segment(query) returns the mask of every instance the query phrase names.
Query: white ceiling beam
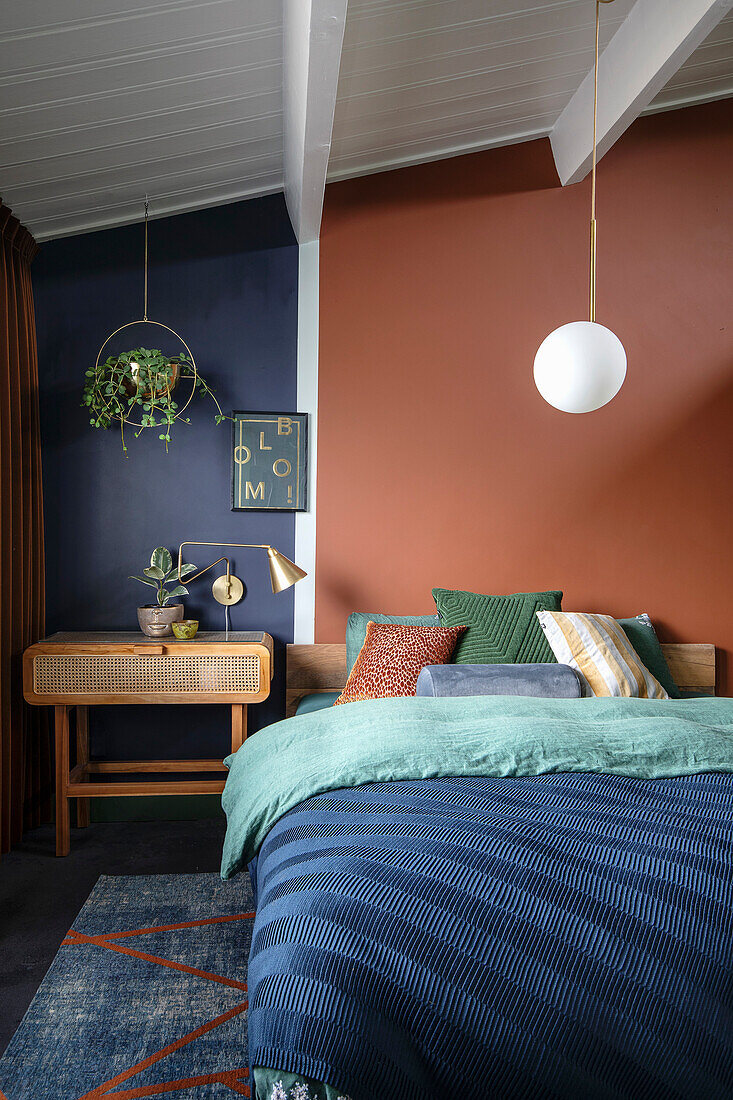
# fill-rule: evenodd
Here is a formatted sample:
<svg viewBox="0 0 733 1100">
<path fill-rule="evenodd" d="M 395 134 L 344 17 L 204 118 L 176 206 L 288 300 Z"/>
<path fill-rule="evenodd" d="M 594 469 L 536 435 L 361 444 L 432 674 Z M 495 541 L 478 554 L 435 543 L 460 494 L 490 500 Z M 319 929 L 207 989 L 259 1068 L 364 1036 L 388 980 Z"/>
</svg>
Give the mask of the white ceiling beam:
<svg viewBox="0 0 733 1100">
<path fill-rule="evenodd" d="M 302 244 L 317 240 L 319 236 L 347 6 L 347 0 L 284 0 L 283 23 L 283 138 L 284 187 L 287 206 L 297 241 Z"/>
<path fill-rule="evenodd" d="M 598 157 L 603 156 L 654 98 L 733 6 L 733 0 L 638 0 L 605 49 L 599 62 Z M 580 182 L 591 169 L 592 145 L 593 74 L 591 70 L 556 122 L 550 136 L 557 171 L 563 185 Z"/>
</svg>

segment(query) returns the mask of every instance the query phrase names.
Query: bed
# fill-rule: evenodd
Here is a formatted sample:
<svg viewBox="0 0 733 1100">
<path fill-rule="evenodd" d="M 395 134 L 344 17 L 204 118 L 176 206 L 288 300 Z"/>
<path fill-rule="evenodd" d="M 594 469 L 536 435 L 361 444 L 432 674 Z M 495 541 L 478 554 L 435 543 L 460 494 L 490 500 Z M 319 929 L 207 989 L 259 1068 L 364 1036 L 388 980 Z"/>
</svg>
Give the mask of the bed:
<svg viewBox="0 0 733 1100">
<path fill-rule="evenodd" d="M 222 874 L 249 869 L 258 901 L 249 970 L 249 1036 L 254 1092 L 258 1100 L 426 1098 L 677 1097 L 718 1100 L 733 1095 L 733 701 L 715 698 L 715 654 L 712 646 L 666 646 L 665 656 L 681 689 L 708 697 L 678 701 L 625 700 L 429 699 L 380 700 L 311 712 L 260 731 L 233 761 L 224 801 L 229 819 Z M 290 646 L 286 686 L 289 713 L 305 695 L 337 691 L 347 677 L 343 646 Z M 528 751 L 517 754 L 518 731 Z"/>
</svg>

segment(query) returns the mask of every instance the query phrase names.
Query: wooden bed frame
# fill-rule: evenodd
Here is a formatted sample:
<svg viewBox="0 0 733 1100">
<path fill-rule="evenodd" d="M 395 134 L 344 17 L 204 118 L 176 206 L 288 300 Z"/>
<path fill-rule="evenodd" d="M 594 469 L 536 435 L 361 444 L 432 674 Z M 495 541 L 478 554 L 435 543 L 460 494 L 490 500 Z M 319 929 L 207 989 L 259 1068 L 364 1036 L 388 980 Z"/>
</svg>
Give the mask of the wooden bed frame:
<svg viewBox="0 0 733 1100">
<path fill-rule="evenodd" d="M 286 697 L 286 716 L 294 714 L 300 700 L 307 694 L 340 691 L 346 683 L 346 644 L 292 644 L 287 646 Z M 662 649 L 673 677 L 680 690 L 715 695 L 716 679 L 715 646 L 710 644 L 662 644 Z"/>
</svg>

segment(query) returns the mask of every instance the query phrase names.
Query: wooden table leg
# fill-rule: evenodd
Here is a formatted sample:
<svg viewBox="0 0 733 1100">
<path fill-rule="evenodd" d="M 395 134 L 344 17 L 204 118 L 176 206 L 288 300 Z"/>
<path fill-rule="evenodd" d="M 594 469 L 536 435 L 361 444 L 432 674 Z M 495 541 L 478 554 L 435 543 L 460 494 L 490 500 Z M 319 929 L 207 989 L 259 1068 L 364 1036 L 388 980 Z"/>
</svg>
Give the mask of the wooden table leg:
<svg viewBox="0 0 733 1100">
<path fill-rule="evenodd" d="M 55 780 L 56 802 L 56 856 L 68 856 L 70 848 L 70 823 L 69 804 L 66 791 L 70 769 L 69 722 L 69 706 L 56 705 L 55 710 Z"/>
<path fill-rule="evenodd" d="M 79 704 L 76 708 L 76 726 L 77 754 L 76 761 L 77 765 L 85 765 L 89 763 L 89 741 L 88 706 Z M 76 802 L 77 808 L 77 826 L 83 828 L 88 827 L 90 823 L 90 800 L 86 798 L 78 798 Z M 89 776 L 84 775 L 84 780 L 88 780 Z"/>
<path fill-rule="evenodd" d="M 239 703 L 232 705 L 232 731 L 231 750 L 233 754 L 240 748 L 247 736 L 247 704 Z"/>
</svg>

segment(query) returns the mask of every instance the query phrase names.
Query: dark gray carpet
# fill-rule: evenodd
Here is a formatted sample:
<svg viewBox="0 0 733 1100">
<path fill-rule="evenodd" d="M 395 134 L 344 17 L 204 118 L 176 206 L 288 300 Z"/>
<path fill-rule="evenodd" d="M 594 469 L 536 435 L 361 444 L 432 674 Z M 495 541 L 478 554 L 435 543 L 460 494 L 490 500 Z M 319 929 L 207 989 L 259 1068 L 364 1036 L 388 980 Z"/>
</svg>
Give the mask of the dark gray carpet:
<svg viewBox="0 0 733 1100">
<path fill-rule="evenodd" d="M 28 834 L 21 846 L 0 860 L 0 1051 L 4 1050 L 24 1014 L 75 917 L 100 875 L 149 875 L 218 871 L 225 824 L 223 817 L 216 820 L 135 822 L 94 824 L 85 830 L 72 830 L 71 855 L 57 860 L 54 854 L 54 830 L 48 826 Z"/>
</svg>

